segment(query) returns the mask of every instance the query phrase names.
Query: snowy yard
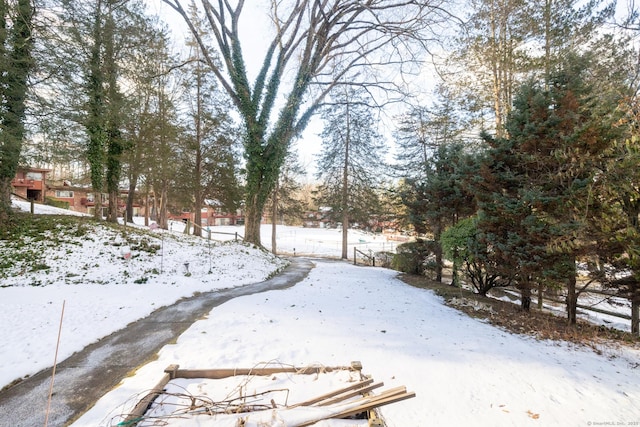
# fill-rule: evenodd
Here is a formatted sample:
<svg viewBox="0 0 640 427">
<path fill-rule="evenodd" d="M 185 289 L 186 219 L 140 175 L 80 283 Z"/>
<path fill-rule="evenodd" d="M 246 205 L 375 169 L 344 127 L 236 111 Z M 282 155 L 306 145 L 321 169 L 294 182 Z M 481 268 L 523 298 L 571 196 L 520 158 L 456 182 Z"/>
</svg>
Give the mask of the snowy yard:
<svg viewBox="0 0 640 427">
<path fill-rule="evenodd" d="M 389 427 L 435 425 L 534 426 L 640 425 L 640 351 L 601 343 L 599 351 L 559 342 L 541 341 L 507 332 L 444 305 L 434 293 L 408 286 L 391 270 L 351 265 L 343 261 L 313 260 L 316 265 L 307 278 L 293 288 L 237 298 L 212 310 L 208 317 L 193 324 L 175 343 L 164 347 L 155 360 L 145 365 L 105 396 L 72 426 L 110 426 L 159 380 L 166 366 L 177 363 L 183 369 L 246 368 L 267 364 L 305 366 L 338 366 L 361 360 L 365 372 L 389 387 L 405 386 L 418 397 L 383 407 L 382 412 Z M 174 237 L 163 236 L 161 254 L 138 253 L 126 258 L 127 246 L 103 244 L 114 236 L 101 235 L 61 249 L 50 262 L 55 267 L 37 277 L 27 274 L 3 280 L 0 296 L 1 322 L 0 385 L 52 366 L 63 300 L 65 304 L 59 360 L 159 307 L 194 293 L 260 281 L 284 266 L 281 260 L 241 244 L 208 245 L 208 241 L 178 234 Z M 335 239 L 338 230 L 324 230 L 325 235 L 307 234 L 310 230 L 285 228 L 277 243 L 282 250 L 295 247 L 298 254 Z M 211 394 L 204 382 L 193 380 L 181 385 L 194 394 Z M 209 425 L 210 419 L 199 415 L 189 425 Z M 270 242 L 270 226 L 263 228 L 263 242 Z M 285 425 L 274 415 L 268 426 Z M 352 244 L 366 243 L 368 238 L 358 235 Z M 43 286 L 27 286 L 36 279 Z M 316 426 L 338 425 L 321 422 Z M 68 272 L 83 272 L 70 277 Z"/>
</svg>

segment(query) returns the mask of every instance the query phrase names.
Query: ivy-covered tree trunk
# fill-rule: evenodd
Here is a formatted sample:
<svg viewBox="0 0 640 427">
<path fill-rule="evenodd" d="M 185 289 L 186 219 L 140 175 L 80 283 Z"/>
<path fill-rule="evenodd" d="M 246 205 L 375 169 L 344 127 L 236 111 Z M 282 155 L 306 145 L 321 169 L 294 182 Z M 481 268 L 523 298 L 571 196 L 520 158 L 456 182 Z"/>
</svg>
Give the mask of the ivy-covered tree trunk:
<svg viewBox="0 0 640 427">
<path fill-rule="evenodd" d="M 277 182 L 288 148 L 289 136 L 278 137 L 278 132 L 274 131 L 265 143 L 264 141 L 266 129 L 256 119 L 245 120 L 250 131 L 245 140 L 245 153 L 252 153 L 247 156 L 246 172 L 247 182 L 245 189 L 245 241 L 261 245 L 260 229 L 265 206 Z"/>
<path fill-rule="evenodd" d="M 103 83 L 104 78 L 101 65 L 102 37 L 102 0 L 97 0 L 93 32 L 93 44 L 91 48 L 91 53 L 87 88 L 88 92 L 88 116 L 86 125 L 88 136 L 87 157 L 90 167 L 91 184 L 94 196 L 94 216 L 97 220 L 102 218 L 102 193 L 104 185 L 105 133 L 104 118 L 105 114 L 104 107 L 105 97 Z"/>
<path fill-rule="evenodd" d="M 259 200 L 259 194 L 255 194 L 246 200 L 245 219 L 245 235 L 244 237 L 245 241 L 253 243 L 260 244 L 260 229 L 262 217 L 262 213 L 264 208 L 264 202 L 260 203 Z"/>
<path fill-rule="evenodd" d="M 124 150 L 124 143 L 121 128 L 121 118 L 122 98 L 119 92 L 117 81 L 118 77 L 117 72 L 115 48 L 115 29 L 116 25 L 113 14 L 113 10 L 116 6 L 114 0 L 109 0 L 109 9 L 104 28 L 105 35 L 104 39 L 105 53 L 104 63 L 108 102 L 107 111 L 107 144 L 106 181 L 109 198 L 109 205 L 107 221 L 117 223 L 120 190 L 119 186 L 121 175 L 122 161 L 121 157 Z"/>
<path fill-rule="evenodd" d="M 276 183 L 274 190 L 272 194 L 272 198 L 271 203 L 272 203 L 271 210 L 272 233 L 271 240 L 271 250 L 274 255 L 277 255 L 277 246 L 276 248 L 277 241 L 276 234 L 277 228 L 278 206 L 279 181 L 279 180 Z"/>
<path fill-rule="evenodd" d="M 30 0 L 18 0 L 12 15 L 9 2 L 5 0 L 0 0 L 0 122 L 1 126 L 0 131 L 0 222 L 4 223 L 10 213 L 11 203 L 11 181 L 15 175 L 19 161 L 24 135 L 25 102 L 27 91 L 27 78 L 32 68 L 33 64 L 31 53 L 34 42 L 31 35 L 32 19 L 35 12 Z M 13 18 L 12 25 L 8 25 L 11 14 Z"/>
</svg>

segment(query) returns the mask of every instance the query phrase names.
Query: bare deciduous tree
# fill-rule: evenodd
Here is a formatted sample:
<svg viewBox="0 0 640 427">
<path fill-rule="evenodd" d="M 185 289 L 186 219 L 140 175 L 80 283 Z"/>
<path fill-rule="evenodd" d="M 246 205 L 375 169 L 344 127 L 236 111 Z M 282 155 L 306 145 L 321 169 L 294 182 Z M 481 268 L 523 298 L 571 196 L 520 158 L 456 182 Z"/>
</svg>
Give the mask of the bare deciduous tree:
<svg viewBox="0 0 640 427">
<path fill-rule="evenodd" d="M 266 45 L 260 69 L 252 84 L 246 64 L 247 51 L 240 33 L 242 18 L 246 16 L 244 0 L 198 0 L 197 8 L 206 18 L 209 33 L 213 33 L 213 45 L 206 44 L 191 19 L 181 0 L 162 0 L 183 17 L 198 42 L 205 60 L 231 98 L 240 114 L 245 128 L 244 152 L 246 163 L 246 208 L 245 239 L 260 245 L 260 222 L 265 204 L 273 189 L 292 139 L 302 131 L 327 94 L 337 85 L 358 84 L 389 96 L 402 93 L 400 86 L 402 72 L 417 70 L 420 54 L 437 32 L 435 28 L 450 17 L 443 7 L 446 0 L 421 1 L 387 0 L 348 1 L 344 0 L 270 0 L 270 14 L 273 35 Z M 268 35 L 255 33 L 254 37 L 263 39 Z M 252 0 L 251 7 L 257 7 Z"/>
</svg>

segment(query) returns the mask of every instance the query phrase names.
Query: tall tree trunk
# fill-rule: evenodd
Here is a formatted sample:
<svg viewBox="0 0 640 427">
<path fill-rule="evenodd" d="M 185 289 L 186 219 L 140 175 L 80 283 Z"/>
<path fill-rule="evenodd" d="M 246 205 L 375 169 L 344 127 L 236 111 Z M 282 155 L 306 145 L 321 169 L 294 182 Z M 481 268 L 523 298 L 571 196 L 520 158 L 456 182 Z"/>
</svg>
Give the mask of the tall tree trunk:
<svg viewBox="0 0 640 427">
<path fill-rule="evenodd" d="M 4 98 L 4 104 L 0 111 L 0 122 L 2 126 L 0 133 L 2 140 L 0 154 L 0 220 L 4 221 L 11 213 L 11 181 L 15 175 L 19 161 L 25 131 L 24 127 L 25 105 L 27 90 L 27 80 L 33 65 L 31 50 L 34 43 L 31 32 L 34 11 L 30 0 L 20 0 L 13 6 L 17 9 L 11 14 L 11 2 L 0 0 L 0 18 L 2 25 L 0 29 L 0 72 L 1 76 L 0 89 L 0 98 Z M 7 33 L 6 22 L 10 15 L 14 16 L 13 27 Z M 5 49 L 6 43 L 10 43 L 9 50 Z"/>
<path fill-rule="evenodd" d="M 521 293 L 521 307 L 524 311 L 528 311 L 530 310 L 531 298 L 531 285 L 529 282 L 522 284 L 520 289 Z"/>
<path fill-rule="evenodd" d="M 640 336 L 640 288 L 636 287 L 635 291 L 632 297 L 631 316 L 632 317 L 631 322 L 631 333 L 637 336 Z"/>
<path fill-rule="evenodd" d="M 572 272 L 567 279 L 567 320 L 570 325 L 574 325 L 577 323 L 578 307 L 578 293 L 576 285 L 577 283 L 577 278 L 576 259 L 573 255 L 569 261 L 573 267 Z"/>
<path fill-rule="evenodd" d="M 576 277 L 568 278 L 567 285 L 567 294 L 566 298 L 567 312 L 567 319 L 569 324 L 575 325 L 577 321 L 577 299 L 578 301 L 576 290 Z"/>
<path fill-rule="evenodd" d="M 118 90 L 117 81 L 117 70 L 115 56 L 115 24 L 113 16 L 114 0 L 109 0 L 109 8 L 104 27 L 104 40 L 105 54 L 104 63 L 107 88 L 107 121 L 106 126 L 107 160 L 106 164 L 107 174 L 107 189 L 109 196 L 109 204 L 107 221 L 116 223 L 118 216 L 118 202 L 120 190 L 119 186 L 121 175 L 121 157 L 124 150 L 124 145 L 120 128 L 121 124 L 121 97 Z"/>
<path fill-rule="evenodd" d="M 108 200 L 109 202 L 107 214 L 107 221 L 109 222 L 116 223 L 118 216 L 118 193 L 112 191 L 108 193 Z"/>
<path fill-rule="evenodd" d="M 104 117 L 105 94 L 103 85 L 104 81 L 103 71 L 101 66 L 103 41 L 102 32 L 102 0 L 97 0 L 93 32 L 93 42 L 89 67 L 88 86 L 88 94 L 89 100 L 87 126 L 88 139 L 87 158 L 89 162 L 92 188 L 94 196 L 94 218 L 102 220 L 102 201 L 101 197 L 104 183 L 105 132 Z"/>
<path fill-rule="evenodd" d="M 201 190 L 196 190 L 194 197 L 195 201 L 194 220 L 194 226 L 193 235 L 198 236 L 202 236 L 202 208 L 204 204 Z"/>
<path fill-rule="evenodd" d="M 276 164 L 277 159 L 271 162 L 264 160 L 252 159 L 248 159 L 246 166 L 245 209 L 245 233 L 244 237 L 245 241 L 261 246 L 261 230 L 262 215 L 267 201 L 275 184 L 275 180 L 277 176 L 271 179 L 271 175 L 274 171 L 279 170 L 280 164 Z M 247 121 L 246 125 L 249 130 L 253 129 L 253 132 L 249 131 L 246 137 L 245 148 L 246 151 L 264 151 L 263 143 L 264 129 L 260 128 L 258 124 L 251 121 Z"/>
<path fill-rule="evenodd" d="M 135 172 L 130 174 L 129 181 L 129 188 L 127 196 L 126 207 L 124 221 L 133 223 L 133 207 L 137 183 L 139 176 L 137 172 Z"/>
<path fill-rule="evenodd" d="M 442 282 L 443 262 L 443 254 L 442 247 L 440 243 L 440 240 L 442 232 L 442 219 L 437 219 L 433 229 L 434 234 L 434 238 L 435 246 L 434 248 L 436 261 L 436 282 L 440 283 Z"/>
<path fill-rule="evenodd" d="M 196 168 L 194 176 L 195 183 L 194 194 L 194 228 L 193 235 L 198 236 L 202 236 L 202 209 L 204 205 L 204 200 L 202 188 L 201 184 L 202 164 L 202 158 L 200 146 L 198 146 L 196 158 Z"/>
<path fill-rule="evenodd" d="M 196 75 L 196 112 L 195 123 L 196 131 L 195 140 L 196 154 L 194 176 L 194 200 L 195 204 L 194 208 L 194 229 L 193 234 L 197 236 L 202 236 L 202 218 L 201 211 L 204 204 L 202 186 L 202 103 L 201 94 L 202 78 L 200 66 L 199 55 L 198 56 Z"/>
<path fill-rule="evenodd" d="M 100 190 L 96 191 L 95 189 L 92 189 L 94 196 L 94 215 L 93 215 L 95 219 L 99 219 L 101 220 L 103 218 L 102 213 L 103 204 L 102 201 L 102 193 Z"/>
<path fill-rule="evenodd" d="M 349 177 L 350 145 L 351 141 L 351 128 L 350 105 L 348 101 L 346 104 L 346 129 L 345 150 L 345 154 L 343 167 L 342 186 L 341 204 L 342 208 L 342 250 L 341 259 L 348 259 L 348 239 L 349 217 L 349 187 L 348 189 Z"/>
<path fill-rule="evenodd" d="M 260 245 L 260 230 L 262 213 L 264 204 L 260 205 L 258 202 L 258 195 L 256 194 L 247 200 L 245 210 L 245 233 L 244 237 L 245 241 L 259 245 Z"/>
<path fill-rule="evenodd" d="M 159 211 L 158 206 L 158 195 L 154 189 L 151 194 L 153 194 L 151 214 L 151 219 L 157 223 L 158 223 L 158 216 L 159 218 L 158 211 Z"/>
<path fill-rule="evenodd" d="M 348 211 L 343 212 L 342 227 L 342 252 L 341 259 L 348 259 L 348 236 L 349 222 L 349 218 Z"/>
<path fill-rule="evenodd" d="M 567 282 L 567 295 L 566 299 L 567 311 L 567 317 L 569 325 L 575 325 L 577 322 L 577 311 L 578 295 L 577 291 L 576 286 L 577 281 L 575 271 L 575 257 L 570 261 L 573 263 L 574 267 L 573 269 L 574 273 L 569 276 Z"/>
<path fill-rule="evenodd" d="M 162 180 L 161 184 L 160 197 L 160 202 L 158 219 L 158 223 L 160 227 L 164 229 L 168 229 L 168 203 L 167 199 L 168 193 L 168 188 L 169 184 L 168 180 Z"/>
<path fill-rule="evenodd" d="M 150 224 L 149 220 L 150 212 L 150 192 L 147 184 L 145 194 L 145 207 L 144 223 L 147 228 Z"/>
<path fill-rule="evenodd" d="M 10 214 L 11 210 L 11 178 L 4 177 L 0 177 L 0 227 L 2 227 L 8 223 L 7 220 Z"/>
<path fill-rule="evenodd" d="M 544 284 L 541 282 L 538 283 L 537 296 L 537 307 L 540 311 L 541 310 L 543 309 L 544 293 Z"/>
<path fill-rule="evenodd" d="M 276 182 L 272 197 L 272 211 L 271 213 L 272 231 L 271 239 L 272 253 L 277 256 L 276 239 L 277 224 L 278 206 L 278 198 L 279 184 L 279 180 Z"/>
</svg>

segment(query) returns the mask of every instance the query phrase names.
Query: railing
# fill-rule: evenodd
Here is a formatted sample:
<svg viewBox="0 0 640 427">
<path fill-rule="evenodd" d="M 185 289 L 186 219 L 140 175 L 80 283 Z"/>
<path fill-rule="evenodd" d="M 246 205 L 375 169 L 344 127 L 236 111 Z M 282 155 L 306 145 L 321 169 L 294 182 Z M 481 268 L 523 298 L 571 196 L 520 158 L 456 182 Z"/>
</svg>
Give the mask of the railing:
<svg viewBox="0 0 640 427">
<path fill-rule="evenodd" d="M 225 232 L 212 231 L 210 225 L 205 228 L 197 224 L 193 223 L 189 220 L 187 220 L 186 225 L 184 232 L 186 234 L 190 234 L 191 228 L 192 226 L 201 230 L 201 232 L 207 233 L 208 240 L 211 240 L 211 235 L 213 234 L 226 235 L 230 235 L 234 236 L 234 241 L 242 240 L 243 242 L 244 237 L 237 232 L 233 233 Z"/>
<path fill-rule="evenodd" d="M 575 307 L 587 311 L 604 314 L 609 316 L 631 321 L 631 331 L 635 330 L 638 326 L 634 324 L 633 314 L 629 315 L 619 312 L 598 308 L 593 305 L 586 305 L 578 303 Z M 560 305 L 566 307 L 566 301 L 550 295 L 544 295 L 543 300 L 552 302 Z M 596 290 L 588 290 L 587 293 L 593 293 L 611 296 L 617 296 L 613 293 Z M 504 288 L 504 290 L 517 295 L 519 292 L 518 288 L 508 287 L 509 288 Z"/>
<path fill-rule="evenodd" d="M 11 181 L 11 185 L 15 187 L 33 187 L 35 183 L 36 182 L 32 179 L 20 179 L 22 178 L 16 179 L 15 178 Z"/>
<path fill-rule="evenodd" d="M 366 259 L 371 265 L 375 267 L 375 255 L 371 253 L 367 254 L 359 250 L 355 247 L 354 248 L 354 253 L 353 257 L 354 261 L 354 265 L 357 265 L 357 260 L 358 254 L 360 254 L 362 258 Z"/>
</svg>

